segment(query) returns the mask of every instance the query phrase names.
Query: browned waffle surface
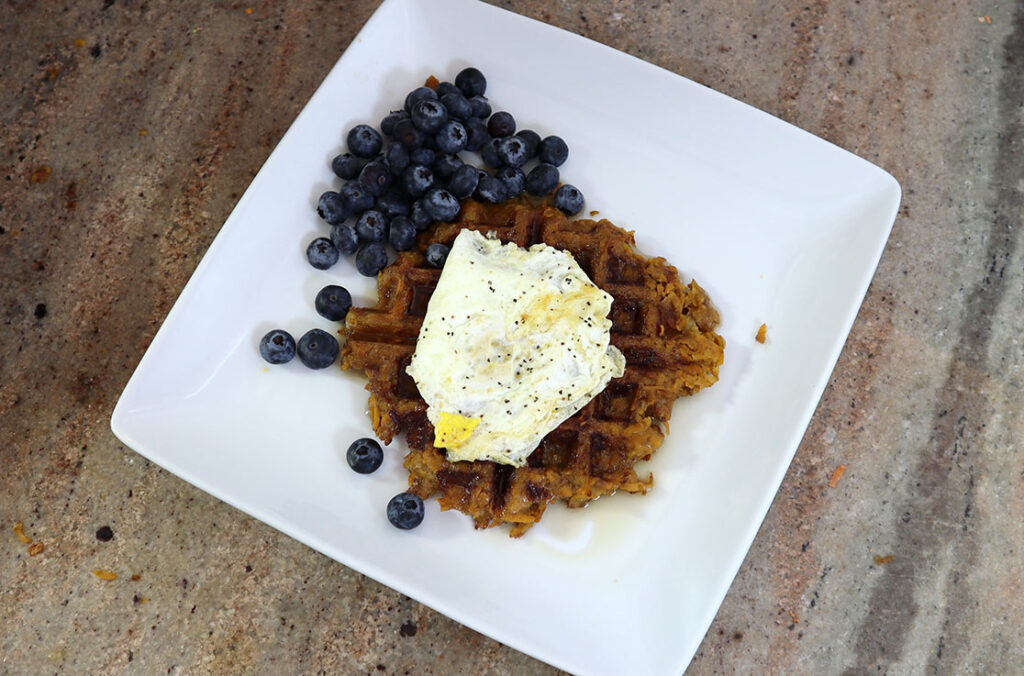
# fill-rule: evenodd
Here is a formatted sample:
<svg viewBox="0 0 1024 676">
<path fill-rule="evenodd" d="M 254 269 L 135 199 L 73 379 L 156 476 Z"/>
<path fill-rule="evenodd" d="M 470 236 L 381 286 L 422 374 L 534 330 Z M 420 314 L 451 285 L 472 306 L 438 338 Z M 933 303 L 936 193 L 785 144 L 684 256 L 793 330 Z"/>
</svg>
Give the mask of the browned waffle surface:
<svg viewBox="0 0 1024 676">
<path fill-rule="evenodd" d="M 568 220 L 558 209 L 521 202 L 487 205 L 470 200 L 464 203 L 458 222 L 437 225 L 420 236 L 415 251 L 404 253 L 378 276 L 378 307 L 350 309 L 342 331 L 342 368 L 363 370 L 368 377 L 370 419 L 378 436 L 387 444 L 399 433 L 405 432 L 410 450 L 404 463 L 410 474 L 410 489 L 424 498 L 437 495 L 443 509 L 456 509 L 470 515 L 479 529 L 509 523 L 512 536 L 519 536 L 540 519 L 549 502 L 561 499 L 573 508 L 618 490 L 643 494 L 653 478 L 638 476 L 633 466 L 660 447 L 675 399 L 716 383 L 725 340 L 715 332 L 720 317 L 697 282 L 683 285 L 676 270 L 662 258 L 646 258 L 635 251 L 633 235 L 605 220 Z M 426 415 L 427 406 L 405 370 L 413 354 L 421 322 L 441 271 L 428 266 L 422 253 L 432 242 L 452 243 L 459 231 L 467 228 L 496 234 L 499 239 L 525 247 L 541 242 L 570 252 L 595 284 L 613 296 L 611 341 L 626 357 L 625 373 L 575 415 L 546 436 L 523 468 L 515 468 L 486 461 L 451 462 L 433 445 L 434 431 Z"/>
</svg>

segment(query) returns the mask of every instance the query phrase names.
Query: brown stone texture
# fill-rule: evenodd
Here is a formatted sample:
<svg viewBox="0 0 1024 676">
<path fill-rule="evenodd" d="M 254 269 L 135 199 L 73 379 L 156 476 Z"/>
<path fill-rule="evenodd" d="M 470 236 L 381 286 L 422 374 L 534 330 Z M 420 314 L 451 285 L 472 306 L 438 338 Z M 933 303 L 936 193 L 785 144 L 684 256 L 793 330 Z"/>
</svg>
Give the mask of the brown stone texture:
<svg viewBox="0 0 1024 676">
<path fill-rule="evenodd" d="M 9 1 L 0 12 L 0 622 L 0 673 L 295 673 L 538 674 L 556 671 L 456 623 L 314 552 L 183 482 L 124 448 L 108 431 L 112 406 L 158 326 L 242 192 L 317 85 L 374 9 L 377 2 L 213 3 L 106 0 L 72 3 Z M 1024 5 L 1008 0 L 983 3 L 812 0 L 708 3 L 528 0 L 498 4 L 638 56 L 779 116 L 889 169 L 904 188 L 900 215 L 839 363 L 771 511 L 693 662 L 690 673 L 1019 673 L 1024 660 L 1024 405 L 1024 255 L 1019 246 L 1024 206 Z"/>
</svg>

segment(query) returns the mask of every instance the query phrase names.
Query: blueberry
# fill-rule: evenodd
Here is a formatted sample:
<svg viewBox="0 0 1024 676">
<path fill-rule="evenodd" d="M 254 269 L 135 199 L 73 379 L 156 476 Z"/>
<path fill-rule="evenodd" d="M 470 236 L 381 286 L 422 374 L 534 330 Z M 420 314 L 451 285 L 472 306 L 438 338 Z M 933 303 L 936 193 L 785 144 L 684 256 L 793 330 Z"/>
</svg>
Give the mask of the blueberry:
<svg viewBox="0 0 1024 676">
<path fill-rule="evenodd" d="M 437 154 L 434 150 L 426 148 L 417 148 L 410 153 L 410 159 L 412 164 L 418 164 L 429 167 L 433 165 L 436 159 Z"/>
<path fill-rule="evenodd" d="M 426 209 L 423 200 L 421 199 L 413 202 L 410 215 L 410 219 L 413 223 L 417 231 L 421 232 L 429 228 L 433 221 Z"/>
<path fill-rule="evenodd" d="M 446 108 L 450 117 L 455 119 L 464 120 L 472 117 L 473 111 L 472 105 L 466 97 L 459 92 L 445 94 L 440 97 L 440 101 Z"/>
<path fill-rule="evenodd" d="M 263 359 L 272 364 L 281 364 L 289 362 L 296 355 L 296 343 L 293 337 L 286 331 L 279 329 L 275 329 L 264 335 L 259 344 L 259 352 Z"/>
<path fill-rule="evenodd" d="M 406 111 L 411 113 L 415 104 L 422 100 L 427 99 L 437 100 L 438 96 L 435 90 L 428 88 L 430 87 L 421 86 L 411 91 L 406 97 L 404 107 Z"/>
<path fill-rule="evenodd" d="M 347 210 L 350 215 L 361 213 L 372 206 L 373 202 L 373 196 L 366 191 L 358 181 L 349 181 L 339 191 L 344 201 Z"/>
<path fill-rule="evenodd" d="M 512 135 L 515 131 L 516 127 L 514 118 L 511 114 L 505 111 L 500 111 L 492 115 L 488 122 L 488 130 L 492 137 L 503 137 Z"/>
<path fill-rule="evenodd" d="M 479 179 L 477 187 L 474 193 L 474 197 L 481 201 L 491 203 L 499 203 L 505 200 L 507 196 L 505 187 L 503 182 L 494 176 L 482 171 L 479 174 Z"/>
<path fill-rule="evenodd" d="M 391 524 L 397 528 L 404 530 L 410 530 L 420 525 L 424 518 L 425 510 L 423 500 L 413 493 L 404 492 L 395 496 L 388 502 L 386 510 L 387 517 Z"/>
<path fill-rule="evenodd" d="M 300 338 L 297 344 L 297 351 L 300 361 L 310 369 L 324 369 L 333 364 L 339 353 L 339 344 L 334 336 L 320 329 L 311 329 Z"/>
<path fill-rule="evenodd" d="M 409 113 L 404 110 L 399 111 L 392 111 L 381 121 L 380 126 L 381 131 L 386 135 L 390 136 L 393 134 L 396 123 L 404 119 L 409 119 Z"/>
<path fill-rule="evenodd" d="M 411 197 L 420 197 L 434 185 L 434 178 L 433 173 L 428 167 L 417 164 L 412 164 L 403 172 L 402 183 L 407 194 Z"/>
<path fill-rule="evenodd" d="M 349 291 L 343 287 L 336 285 L 327 285 L 320 290 L 314 299 L 314 306 L 317 312 L 326 319 L 333 321 L 343 321 L 353 302 Z"/>
<path fill-rule="evenodd" d="M 360 174 L 359 179 L 360 184 L 365 188 L 368 193 L 375 196 L 382 194 L 392 181 L 392 177 L 390 169 L 384 160 L 374 160 L 367 163 Z"/>
<path fill-rule="evenodd" d="M 554 201 L 555 206 L 568 215 L 574 215 L 582 209 L 584 202 L 584 198 L 581 192 L 575 187 L 568 184 L 564 184 L 555 192 Z"/>
<path fill-rule="evenodd" d="M 410 162 L 410 155 L 407 149 L 399 143 L 391 143 L 385 152 L 385 158 L 392 175 L 398 177 Z"/>
<path fill-rule="evenodd" d="M 379 468 L 383 460 L 383 451 L 380 445 L 376 440 L 369 438 L 361 438 L 352 443 L 347 450 L 346 459 L 350 467 L 356 472 L 362 474 L 370 474 Z"/>
<path fill-rule="evenodd" d="M 331 267 L 338 261 L 340 256 L 339 252 L 330 239 L 322 237 L 313 240 L 308 246 L 306 251 L 307 259 L 312 266 L 318 269 L 325 270 Z"/>
<path fill-rule="evenodd" d="M 528 159 L 535 157 L 538 151 L 541 140 L 539 134 L 532 130 L 526 129 L 517 132 L 515 136 L 521 139 L 526 145 Z"/>
<path fill-rule="evenodd" d="M 332 225 L 343 222 L 348 214 L 344 199 L 338 192 L 328 191 L 321 195 L 318 201 L 317 211 L 318 215 L 328 223 Z"/>
<path fill-rule="evenodd" d="M 463 199 L 472 195 L 476 188 L 479 180 L 479 169 L 470 165 L 464 164 L 455 171 L 449 180 L 447 186 L 449 192 L 457 199 Z"/>
<path fill-rule="evenodd" d="M 479 151 L 490 139 L 489 132 L 488 134 L 486 124 L 482 119 L 476 118 L 470 118 L 463 123 L 467 133 L 467 144 L 465 149 L 474 152 Z"/>
<path fill-rule="evenodd" d="M 358 247 L 358 236 L 353 226 L 345 224 L 337 224 L 332 227 L 330 235 L 333 244 L 341 254 L 348 255 L 354 254 Z"/>
<path fill-rule="evenodd" d="M 472 109 L 471 113 L 473 117 L 480 118 L 485 120 L 490 117 L 492 110 L 487 98 L 482 96 L 476 96 L 469 98 Z"/>
<path fill-rule="evenodd" d="M 496 151 L 499 158 L 505 166 L 518 168 L 524 165 L 529 158 L 528 151 L 526 144 L 522 139 L 516 136 L 508 136 L 500 139 L 496 146 Z"/>
<path fill-rule="evenodd" d="M 462 95 L 461 91 L 453 82 L 444 81 L 439 83 L 435 89 L 435 92 L 439 98 L 443 98 L 447 94 L 455 93 Z"/>
<path fill-rule="evenodd" d="M 387 233 L 387 220 L 383 213 L 376 210 L 371 209 L 364 212 L 357 221 L 355 229 L 360 241 L 364 243 L 378 242 L 382 242 L 386 239 Z"/>
<path fill-rule="evenodd" d="M 451 177 L 463 164 L 462 160 L 457 155 L 450 153 L 443 153 L 438 155 L 435 161 L 431 166 L 436 178 L 445 181 L 449 180 Z"/>
<path fill-rule="evenodd" d="M 428 213 L 434 221 L 447 222 L 453 221 L 458 215 L 460 210 L 460 206 L 459 202 L 449 191 L 442 188 L 434 188 L 427 192 L 424 198 L 424 205 Z"/>
<path fill-rule="evenodd" d="M 381 151 L 383 141 L 380 133 L 368 125 L 364 124 L 360 124 L 351 129 L 347 136 L 347 142 L 350 152 L 357 157 L 367 158 L 371 158 Z"/>
<path fill-rule="evenodd" d="M 458 153 L 466 148 L 468 141 L 468 133 L 463 123 L 457 120 L 449 120 L 443 125 L 434 138 L 438 150 L 445 153 Z"/>
<path fill-rule="evenodd" d="M 425 252 L 425 257 L 428 264 L 437 268 L 442 268 L 449 253 L 450 247 L 441 243 L 433 243 L 428 246 Z"/>
<path fill-rule="evenodd" d="M 424 134 L 422 138 L 421 147 L 431 150 L 437 150 L 437 147 L 434 135 Z"/>
<path fill-rule="evenodd" d="M 393 139 L 409 150 L 420 147 L 424 141 L 424 135 L 413 123 L 410 119 L 404 119 L 397 122 L 394 128 Z"/>
<path fill-rule="evenodd" d="M 473 67 L 468 67 L 459 72 L 455 79 L 455 83 L 465 96 L 470 97 L 483 95 L 486 90 L 486 79 L 482 73 L 477 69 Z"/>
<path fill-rule="evenodd" d="M 527 192 L 533 195 L 540 196 L 546 195 L 553 191 L 557 186 L 559 181 L 559 171 L 555 166 L 545 163 L 540 163 L 530 171 L 526 178 L 525 188 Z"/>
<path fill-rule="evenodd" d="M 357 271 L 364 276 L 373 277 L 388 264 L 387 253 L 382 242 L 375 242 L 364 245 L 357 253 L 355 258 Z"/>
<path fill-rule="evenodd" d="M 498 146 L 502 139 L 498 138 L 493 138 L 480 149 L 480 154 L 484 164 L 491 168 L 500 168 L 504 164 L 497 150 Z"/>
<path fill-rule="evenodd" d="M 548 136 L 542 140 L 538 149 L 538 156 L 541 162 L 549 163 L 557 167 L 564 163 L 568 156 L 568 148 L 564 140 L 557 136 Z"/>
<path fill-rule="evenodd" d="M 417 232 L 416 227 L 410 219 L 404 216 L 397 216 L 391 220 L 389 237 L 392 247 L 397 251 L 406 251 L 411 249 L 414 245 Z"/>
<path fill-rule="evenodd" d="M 375 209 L 381 212 L 390 219 L 396 216 L 407 216 L 410 212 L 411 206 L 406 196 L 398 190 L 392 189 L 377 198 L 375 202 Z"/>
<path fill-rule="evenodd" d="M 444 105 L 437 100 L 425 99 L 416 103 L 412 109 L 411 114 L 411 119 L 418 129 L 428 134 L 438 131 L 448 118 L 448 112 Z"/>
<path fill-rule="evenodd" d="M 349 153 L 345 153 L 337 156 L 331 162 L 332 171 L 340 178 L 346 180 L 350 180 L 356 178 L 361 170 L 364 162 L 359 158 Z"/>
<path fill-rule="evenodd" d="M 506 193 L 506 199 L 510 199 L 519 195 L 525 190 L 525 176 L 522 170 L 517 167 L 506 167 L 497 171 L 495 175 L 504 185 Z"/>
</svg>

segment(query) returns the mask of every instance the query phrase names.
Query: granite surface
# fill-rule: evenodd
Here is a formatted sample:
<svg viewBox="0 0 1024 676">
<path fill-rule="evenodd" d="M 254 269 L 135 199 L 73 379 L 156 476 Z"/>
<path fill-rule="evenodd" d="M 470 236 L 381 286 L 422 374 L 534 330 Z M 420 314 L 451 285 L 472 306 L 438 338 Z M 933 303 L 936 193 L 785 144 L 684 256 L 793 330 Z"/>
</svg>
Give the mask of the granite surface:
<svg viewBox="0 0 1024 676">
<path fill-rule="evenodd" d="M 478 634 L 306 548 L 127 451 L 108 430 L 112 406 L 161 321 L 238 198 L 301 107 L 377 4 L 374 0 L 248 4 L 106 0 L 60 4 L 11 0 L 0 13 L 0 464 L 0 673 L 556 673 L 547 666 Z M 974 3 L 811 0 L 696 3 L 526 0 L 499 4 L 638 56 L 779 116 L 889 169 L 904 189 L 900 215 L 839 363 L 771 511 L 692 664 L 689 673 L 1020 673 L 1024 659 L 1024 411 L 1020 394 L 1024 380 L 1024 255 L 1019 246 L 1024 194 L 1024 5 L 1007 0 Z M 97 568 L 118 574 L 108 582 L 93 575 Z"/>
</svg>

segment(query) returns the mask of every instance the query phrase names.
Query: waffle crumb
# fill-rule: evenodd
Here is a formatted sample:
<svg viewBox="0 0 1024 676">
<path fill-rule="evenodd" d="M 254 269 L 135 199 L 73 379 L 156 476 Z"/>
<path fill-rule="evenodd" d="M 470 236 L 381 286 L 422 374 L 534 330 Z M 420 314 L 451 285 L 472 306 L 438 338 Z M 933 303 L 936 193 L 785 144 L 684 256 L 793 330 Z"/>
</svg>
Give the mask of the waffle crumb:
<svg viewBox="0 0 1024 676">
<path fill-rule="evenodd" d="M 766 340 L 766 336 L 767 328 L 766 324 L 762 323 L 756 333 L 755 338 L 756 341 L 761 344 L 764 344 Z"/>
<path fill-rule="evenodd" d="M 702 288 L 694 280 L 684 286 L 677 271 L 662 258 L 647 258 L 635 251 L 633 235 L 606 220 L 569 220 L 554 207 L 521 199 L 493 206 L 467 199 L 457 222 L 440 224 L 421 234 L 415 250 L 403 253 L 378 275 L 378 307 L 350 309 L 342 330 L 341 368 L 362 370 L 368 378 L 370 419 L 377 435 L 386 444 L 403 431 L 410 449 L 404 463 L 409 473 L 410 491 L 425 499 L 436 495 L 443 510 L 454 509 L 471 516 L 477 529 L 509 524 L 511 537 L 521 536 L 541 518 L 548 504 L 558 499 L 580 508 L 594 499 L 620 490 L 642 494 L 652 485 L 652 476 L 639 477 L 633 465 L 650 457 L 663 441 L 675 399 L 716 383 L 726 343 L 715 331 L 721 319 Z M 421 322 L 441 271 L 426 264 L 424 252 L 434 242 L 451 245 L 459 231 L 469 228 L 525 248 L 540 242 L 568 251 L 596 285 L 613 296 L 611 342 L 626 356 L 626 372 L 577 413 L 547 435 L 520 469 L 488 461 L 452 462 L 433 444 L 434 430 L 426 415 L 427 407 L 406 369 L 414 352 Z"/>
</svg>

